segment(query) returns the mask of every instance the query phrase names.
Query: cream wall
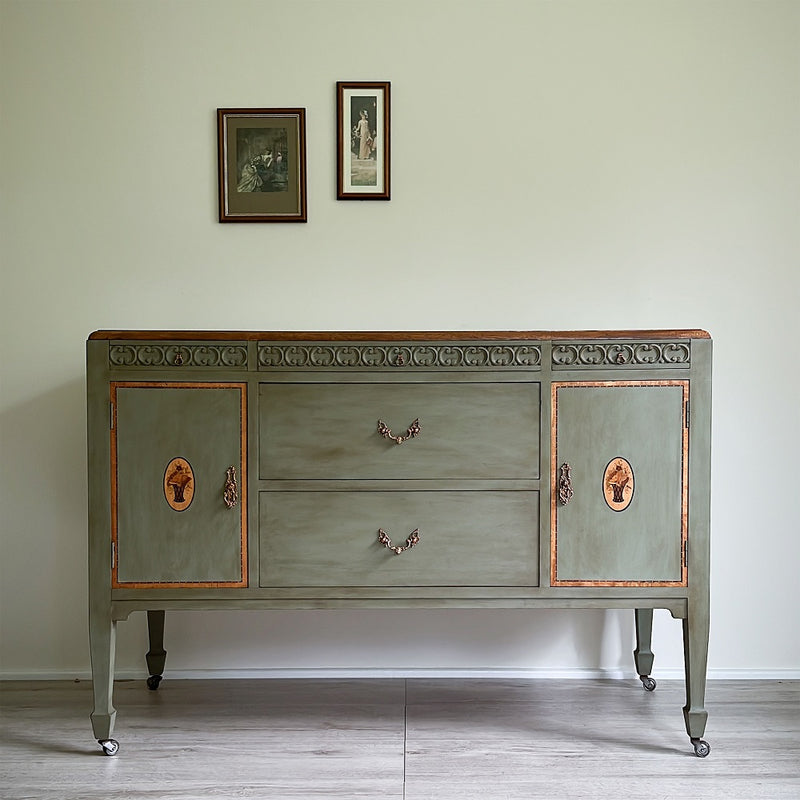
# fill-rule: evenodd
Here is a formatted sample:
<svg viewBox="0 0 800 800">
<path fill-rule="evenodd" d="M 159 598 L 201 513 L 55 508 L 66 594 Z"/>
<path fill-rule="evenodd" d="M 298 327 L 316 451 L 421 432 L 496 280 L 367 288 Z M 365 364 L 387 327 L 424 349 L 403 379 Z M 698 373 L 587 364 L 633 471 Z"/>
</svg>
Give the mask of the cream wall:
<svg viewBox="0 0 800 800">
<path fill-rule="evenodd" d="M 2 675 L 87 675 L 84 341 L 97 328 L 408 329 L 553 329 L 704 326 L 715 336 L 711 674 L 800 675 L 800 647 L 795 602 L 800 551 L 796 509 L 800 231 L 800 2 L 687 0 L 318 1 L 172 0 L 0 0 L 2 259 Z M 548 611 L 177 613 L 168 618 L 168 667 L 176 671 L 281 669 L 597 671 L 631 675 L 632 628 L 629 613 Z M 305 225 L 219 225 L 216 220 L 215 108 L 305 106 L 308 124 L 309 223 Z M 387 203 L 335 201 L 335 80 L 392 81 L 392 201 Z M 681 668 L 680 624 L 662 612 L 655 627 L 656 675 Z M 144 615 L 119 625 L 119 673 L 143 673 Z"/>
</svg>

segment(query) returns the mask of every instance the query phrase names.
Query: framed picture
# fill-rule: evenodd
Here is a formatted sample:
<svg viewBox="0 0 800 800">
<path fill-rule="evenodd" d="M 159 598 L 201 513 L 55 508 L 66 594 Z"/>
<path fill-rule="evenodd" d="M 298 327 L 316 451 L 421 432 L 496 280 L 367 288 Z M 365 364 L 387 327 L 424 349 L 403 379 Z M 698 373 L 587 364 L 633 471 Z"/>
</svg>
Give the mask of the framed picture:
<svg viewBox="0 0 800 800">
<path fill-rule="evenodd" d="M 307 222 L 305 108 L 289 109 L 217 109 L 219 189 L 219 222 Z"/>
<path fill-rule="evenodd" d="M 390 200 L 390 82 L 337 82 L 337 199 L 342 200 Z"/>
</svg>

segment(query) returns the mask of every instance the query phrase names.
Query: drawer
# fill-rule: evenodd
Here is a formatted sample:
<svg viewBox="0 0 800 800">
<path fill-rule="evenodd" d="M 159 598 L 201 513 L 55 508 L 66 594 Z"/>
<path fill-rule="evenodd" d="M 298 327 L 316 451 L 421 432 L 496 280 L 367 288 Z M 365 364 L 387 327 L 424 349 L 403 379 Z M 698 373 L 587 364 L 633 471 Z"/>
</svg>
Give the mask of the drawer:
<svg viewBox="0 0 800 800">
<path fill-rule="evenodd" d="M 259 496 L 260 586 L 265 587 L 297 587 L 538 586 L 539 493 L 534 490 L 497 491 L 261 492 Z M 378 541 L 378 529 L 383 529 L 396 545 L 403 545 L 414 528 L 419 530 L 419 543 L 397 556 Z"/>
<path fill-rule="evenodd" d="M 259 473 L 261 479 L 537 479 L 539 475 L 540 423 L 540 384 L 536 382 L 454 382 L 446 383 L 261 383 L 259 397 Z M 378 432 L 379 419 L 396 435 L 404 436 L 414 421 L 419 420 L 420 434 L 398 445 Z"/>
</svg>

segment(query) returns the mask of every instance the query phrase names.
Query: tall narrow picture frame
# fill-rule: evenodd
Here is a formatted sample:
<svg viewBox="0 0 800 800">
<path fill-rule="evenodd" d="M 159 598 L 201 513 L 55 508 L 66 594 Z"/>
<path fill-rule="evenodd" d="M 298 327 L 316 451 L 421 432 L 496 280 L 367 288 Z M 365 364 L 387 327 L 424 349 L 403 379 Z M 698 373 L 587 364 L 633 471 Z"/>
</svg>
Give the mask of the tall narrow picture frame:
<svg viewBox="0 0 800 800">
<path fill-rule="evenodd" d="M 221 109 L 217 110 L 219 193 L 219 222 L 307 222 L 305 108 L 273 109 Z"/>
<path fill-rule="evenodd" d="M 390 82 L 337 82 L 337 200 L 390 200 Z"/>
</svg>

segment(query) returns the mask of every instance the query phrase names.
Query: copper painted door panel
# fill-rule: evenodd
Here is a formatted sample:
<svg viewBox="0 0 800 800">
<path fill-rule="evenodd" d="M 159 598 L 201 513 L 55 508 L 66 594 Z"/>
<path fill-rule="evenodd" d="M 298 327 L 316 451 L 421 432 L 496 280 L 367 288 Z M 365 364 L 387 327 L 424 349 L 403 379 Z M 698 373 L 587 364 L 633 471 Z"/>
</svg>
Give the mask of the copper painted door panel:
<svg viewBox="0 0 800 800">
<path fill-rule="evenodd" d="M 552 416 L 551 578 L 554 585 L 686 585 L 685 557 L 688 441 L 687 421 L 688 381 L 554 382 L 552 389 Z"/>
<path fill-rule="evenodd" d="M 246 385 L 225 383 L 151 383 L 121 382 L 110 385 L 114 421 L 111 435 L 112 471 L 112 537 L 115 545 L 113 587 L 200 586 L 246 586 L 246 488 L 245 429 Z"/>
<path fill-rule="evenodd" d="M 339 384 L 329 383 L 262 383 L 259 398 L 260 478 L 265 479 L 536 479 L 539 475 L 539 454 L 540 384 L 536 382 L 362 383 Z M 414 421 L 419 420 L 420 432 L 398 445 L 378 432 L 378 421 L 382 420 L 395 436 L 405 436 Z"/>
</svg>

